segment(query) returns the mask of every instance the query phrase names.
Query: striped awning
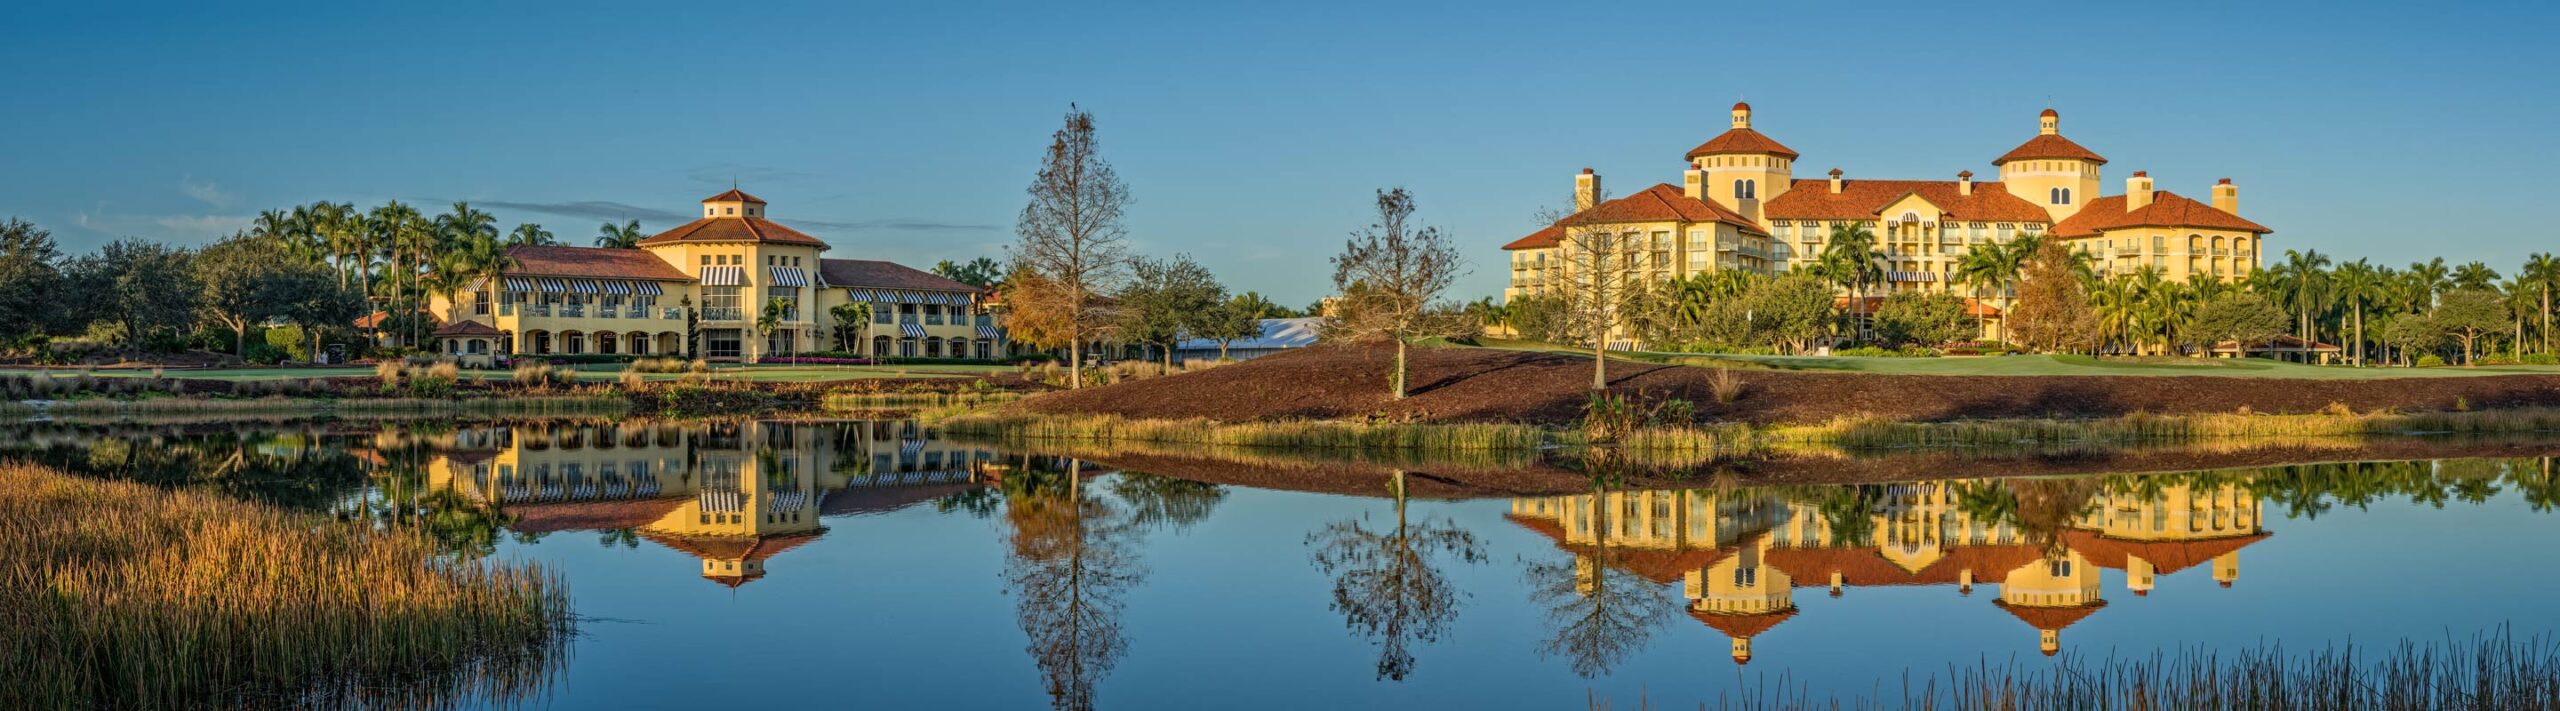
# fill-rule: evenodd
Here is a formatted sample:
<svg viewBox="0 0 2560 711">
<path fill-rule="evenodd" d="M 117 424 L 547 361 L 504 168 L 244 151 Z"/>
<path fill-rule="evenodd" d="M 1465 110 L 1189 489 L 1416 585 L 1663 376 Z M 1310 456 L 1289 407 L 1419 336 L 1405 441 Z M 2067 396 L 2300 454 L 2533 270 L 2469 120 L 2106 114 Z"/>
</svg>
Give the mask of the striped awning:
<svg viewBox="0 0 2560 711">
<path fill-rule="evenodd" d="M 1934 272 L 1922 271 L 1891 271 L 1886 274 L 1887 281 L 1896 282 L 1932 282 L 1937 281 L 1938 274 Z"/>
<path fill-rule="evenodd" d="M 900 323 L 900 328 L 901 334 L 908 338 L 920 338 L 924 337 L 925 333 L 921 326 L 915 323 Z"/>
<path fill-rule="evenodd" d="M 538 277 L 536 282 L 542 292 L 549 293 L 568 293 L 570 289 L 567 279 L 544 277 Z"/>
<path fill-rule="evenodd" d="M 530 277 L 504 277 L 504 283 L 506 291 L 523 293 L 536 291 L 536 286 Z"/>
<path fill-rule="evenodd" d="M 901 442 L 900 449 L 900 458 L 904 460 L 915 460 L 923 449 L 925 444 L 921 439 L 906 439 Z"/>
<path fill-rule="evenodd" d="M 656 296 L 664 294 L 662 287 L 658 282 L 650 281 L 631 282 L 634 293 L 650 296 Z"/>
<path fill-rule="evenodd" d="M 631 282 L 614 280 L 599 282 L 603 293 L 613 295 L 627 295 L 633 293 L 634 287 Z"/>
<path fill-rule="evenodd" d="M 744 286 L 743 267 L 734 266 L 703 267 L 700 278 L 701 283 L 706 286 Z"/>
<path fill-rule="evenodd" d="M 572 293 L 585 294 L 595 294 L 602 293 L 601 285 L 595 279 L 568 279 L 569 286 Z"/>
<path fill-rule="evenodd" d="M 994 340 L 1002 340 L 1004 337 L 1002 332 L 998 327 L 981 325 L 977 327 L 977 333 L 979 338 Z"/>
<path fill-rule="evenodd" d="M 847 287 L 848 300 L 878 303 L 905 304 L 934 304 L 950 306 L 963 306 L 971 304 L 975 299 L 970 292 L 918 291 Z"/>
<path fill-rule="evenodd" d="M 769 266 L 770 286 L 791 287 L 795 288 L 808 286 L 808 281 L 806 274 L 801 268 L 784 266 Z"/>
</svg>

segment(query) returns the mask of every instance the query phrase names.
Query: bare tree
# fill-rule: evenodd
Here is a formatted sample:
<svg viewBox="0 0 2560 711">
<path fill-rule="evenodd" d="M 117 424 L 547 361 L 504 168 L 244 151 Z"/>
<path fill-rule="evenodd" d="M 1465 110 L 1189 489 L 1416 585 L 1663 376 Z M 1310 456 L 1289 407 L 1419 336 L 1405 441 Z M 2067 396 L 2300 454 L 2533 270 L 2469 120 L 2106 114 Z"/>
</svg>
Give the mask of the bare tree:
<svg viewBox="0 0 2560 711">
<path fill-rule="evenodd" d="M 1129 195 L 1111 167 L 1099 154 L 1093 115 L 1072 106 L 1043 159 L 1043 166 L 1028 191 L 1031 198 L 1018 219 L 1019 241 L 1007 251 L 1015 266 L 1038 277 L 1009 284 L 1012 300 L 1053 308 L 1042 321 L 1049 327 L 1023 333 L 1026 339 L 1043 346 L 1065 345 L 1069 350 L 1070 388 L 1082 387 L 1082 343 L 1105 317 L 1098 296 L 1114 291 L 1125 278 L 1130 264 L 1121 217 Z"/>
<path fill-rule="evenodd" d="M 1636 290 L 1637 245 L 1633 236 L 1619 237 L 1616 226 L 1594 208 L 1610 200 L 1593 179 L 1588 197 L 1577 195 L 1573 214 L 1553 209 L 1540 214 L 1539 222 L 1556 225 L 1562 232 L 1556 249 L 1560 262 L 1548 276 L 1549 292 L 1561 305 L 1553 331 L 1562 337 L 1589 342 L 1595 356 L 1592 390 L 1606 389 L 1606 354 L 1610 337 L 1630 310 L 1625 303 Z"/>
<path fill-rule="evenodd" d="M 1454 334 L 1461 322 L 1455 308 L 1441 303 L 1442 295 L 1463 272 L 1464 261 L 1446 233 L 1413 219 L 1416 203 L 1407 190 L 1400 187 L 1376 191 L 1377 222 L 1353 234 L 1342 253 L 1334 258 L 1334 282 L 1341 299 L 1327 316 L 1327 329 L 1348 340 L 1389 340 L 1395 344 L 1395 360 L 1390 382 L 1393 399 L 1403 399 L 1407 393 L 1407 345 L 1411 339 Z"/>
<path fill-rule="evenodd" d="M 1380 641 L 1377 678 L 1400 680 L 1411 672 L 1416 661 L 1410 647 L 1415 643 L 1433 643 L 1456 615 L 1459 599 L 1457 585 L 1438 568 L 1435 559 L 1445 555 L 1470 565 L 1487 559 L 1476 536 L 1454 522 L 1445 519 L 1407 520 L 1406 471 L 1397 468 L 1390 482 L 1395 517 L 1392 529 L 1371 531 L 1366 516 L 1335 522 L 1308 536 L 1307 543 L 1315 549 L 1311 558 L 1319 571 L 1334 577 L 1333 609 L 1343 614 L 1349 627 Z"/>
<path fill-rule="evenodd" d="M 1610 537 L 1619 524 L 1611 518 L 1614 506 L 1602 505 L 1609 490 L 1596 476 L 1591 501 L 1595 544 L 1575 551 L 1573 560 L 1528 561 L 1523 570 L 1532 602 L 1545 608 L 1552 633 L 1540 646 L 1540 654 L 1566 656 L 1574 673 L 1587 679 L 1605 674 L 1618 663 L 1646 647 L 1652 634 L 1682 607 L 1670 590 L 1626 568 L 1623 551 L 1611 545 Z"/>
</svg>

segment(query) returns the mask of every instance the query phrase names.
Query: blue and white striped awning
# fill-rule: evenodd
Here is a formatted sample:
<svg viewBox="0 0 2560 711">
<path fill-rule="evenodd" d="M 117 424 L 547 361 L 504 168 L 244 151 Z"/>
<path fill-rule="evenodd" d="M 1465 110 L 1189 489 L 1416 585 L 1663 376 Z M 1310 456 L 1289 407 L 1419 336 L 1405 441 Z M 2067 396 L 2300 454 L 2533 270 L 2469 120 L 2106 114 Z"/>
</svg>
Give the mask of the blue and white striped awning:
<svg viewBox="0 0 2560 711">
<path fill-rule="evenodd" d="M 568 279 L 569 286 L 572 293 L 585 294 L 597 294 L 603 291 L 597 280 L 589 279 Z"/>
<path fill-rule="evenodd" d="M 900 323 L 900 328 L 901 334 L 908 338 L 920 338 L 924 337 L 925 333 L 921 325 L 914 323 Z"/>
<path fill-rule="evenodd" d="M 808 286 L 808 280 L 805 272 L 798 267 L 778 266 L 771 266 L 769 270 L 770 281 L 769 286 L 790 287 L 794 288 Z"/>
<path fill-rule="evenodd" d="M 906 439 L 901 442 L 900 453 L 900 458 L 904 460 L 914 460 L 922 450 L 925 444 L 924 440 L 916 439 Z"/>
<path fill-rule="evenodd" d="M 615 280 L 599 282 L 603 293 L 613 295 L 627 295 L 633 293 L 635 287 L 631 282 Z"/>
<path fill-rule="evenodd" d="M 1922 271 L 1891 271 L 1886 274 L 1887 281 L 1894 282 L 1932 282 L 1937 281 L 1938 274 L 1934 272 Z"/>
<path fill-rule="evenodd" d="M 848 300 L 878 303 L 905 304 L 934 304 L 950 306 L 966 306 L 974 301 L 973 295 L 968 292 L 924 291 L 847 287 Z"/>
<path fill-rule="evenodd" d="M 640 281 L 638 282 L 633 282 L 634 292 L 641 295 L 654 296 L 663 295 L 663 290 L 662 285 L 654 281 Z"/>
<path fill-rule="evenodd" d="M 531 278 L 510 276 L 504 278 L 505 290 L 511 292 L 532 292 L 537 289 Z"/>
<path fill-rule="evenodd" d="M 977 333 L 979 338 L 994 340 L 1002 340 L 1004 337 L 1003 333 L 998 327 L 982 325 L 977 327 Z"/>
<path fill-rule="evenodd" d="M 566 279 L 546 277 L 537 277 L 536 282 L 543 293 L 568 293 L 570 288 Z"/>
<path fill-rule="evenodd" d="M 743 267 L 737 266 L 713 266 L 703 268 L 700 277 L 701 283 L 706 286 L 744 286 Z"/>
</svg>

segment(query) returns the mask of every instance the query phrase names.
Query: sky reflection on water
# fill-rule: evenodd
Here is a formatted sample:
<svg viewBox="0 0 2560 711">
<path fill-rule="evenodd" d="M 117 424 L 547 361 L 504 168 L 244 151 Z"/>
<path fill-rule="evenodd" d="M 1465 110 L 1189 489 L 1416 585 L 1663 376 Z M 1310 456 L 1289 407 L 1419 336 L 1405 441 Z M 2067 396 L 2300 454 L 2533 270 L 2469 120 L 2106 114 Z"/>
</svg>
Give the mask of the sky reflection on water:
<svg viewBox="0 0 2560 711">
<path fill-rule="evenodd" d="M 947 442 L 910 423 L 517 423 L 129 428 L 27 425 L 0 437 L 0 453 L 102 475 L 214 486 L 248 498 L 431 529 L 462 554 L 540 561 L 565 573 L 587 625 L 549 704 L 569 708 L 834 700 L 875 706 L 1129 708 L 1200 706 L 1256 708 L 1432 706 L 1557 708 L 1599 697 L 1687 704 L 1778 678 L 1846 691 L 1897 690 L 1903 676 L 1989 661 L 2046 664 L 2044 653 L 2146 655 L 2161 650 L 2461 638 L 2508 623 L 2522 636 L 2555 630 L 2541 594 L 2560 580 L 2549 560 L 2554 461 L 2543 457 L 2315 465 L 2164 475 L 1633 490 L 1568 480 L 1536 495 L 1458 500 L 1395 497 L 1398 482 L 1433 476 L 1427 463 L 1325 493 L 1205 483 L 1077 460 Z"/>
</svg>

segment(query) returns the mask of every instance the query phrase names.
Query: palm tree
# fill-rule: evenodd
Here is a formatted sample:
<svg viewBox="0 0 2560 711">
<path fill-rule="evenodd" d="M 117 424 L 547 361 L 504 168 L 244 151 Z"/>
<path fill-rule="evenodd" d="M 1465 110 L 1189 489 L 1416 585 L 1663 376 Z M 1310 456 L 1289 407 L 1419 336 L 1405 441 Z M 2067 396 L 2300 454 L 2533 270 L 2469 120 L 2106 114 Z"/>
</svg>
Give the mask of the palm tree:
<svg viewBox="0 0 2560 711">
<path fill-rule="evenodd" d="M 2140 318 L 2139 312 L 2141 296 L 2139 288 L 2133 279 L 2126 277 L 2105 280 L 2097 284 L 2089 292 L 2091 304 L 2097 316 L 2100 342 L 2104 344 L 2114 344 L 2128 340 L 2138 329 Z"/>
<path fill-rule="evenodd" d="M 2353 316 L 2352 325 L 2353 332 L 2350 356 L 2352 363 L 2360 368 L 2365 362 L 2364 312 L 2367 302 L 2379 297 L 2384 286 L 2383 273 L 2375 268 L 2366 260 L 2360 259 L 2339 265 L 2331 274 L 2333 293 L 2351 308 Z"/>
<path fill-rule="evenodd" d="M 2001 271 L 2005 250 L 1998 245 L 1985 245 L 1967 251 L 1959 260 L 1951 281 L 1968 287 L 1972 297 L 1978 302 L 1983 301 L 1985 289 L 1996 289 L 2004 283 Z M 1983 330 L 1987 317 L 1982 309 L 1973 309 L 1977 317 L 1977 334 Z"/>
<path fill-rule="evenodd" d="M 2300 317 L 2296 334 L 2302 341 L 2304 362 L 2310 360 L 2309 348 L 2317 340 L 2313 317 L 2314 309 L 2326 285 L 2325 270 L 2331 263 L 2330 259 L 2314 250 L 2301 251 L 2287 250 L 2285 263 L 2279 268 L 2288 273 L 2293 289 L 2293 303 Z"/>
<path fill-rule="evenodd" d="M 2450 271 L 2441 257 L 2425 262 L 2413 262 L 2406 273 L 2411 288 L 2409 295 L 2417 298 L 2416 302 L 2404 304 L 2405 310 L 2422 311 L 2432 308 L 2437 297 L 2452 286 Z"/>
<path fill-rule="evenodd" d="M 2454 288 L 2484 290 L 2493 290 L 2500 277 L 2499 273 L 2482 262 L 2474 261 L 2457 267 L 2452 274 Z"/>
<path fill-rule="evenodd" d="M 2560 259 L 2548 253 L 2534 253 L 2528 257 L 2519 273 L 2519 277 L 2531 285 L 2538 294 L 2538 310 L 2540 325 L 2540 353 L 2552 353 L 2551 322 L 2552 312 L 2551 293 L 2555 284 L 2560 284 Z"/>
<path fill-rule="evenodd" d="M 866 339 L 868 326 L 872 318 L 872 307 L 869 302 L 855 301 L 831 307 L 830 313 L 837 321 L 837 333 L 841 350 L 860 354 L 863 350 L 860 346 Z M 846 334 L 849 330 L 853 334 L 849 339 Z"/>
<path fill-rule="evenodd" d="M 1832 281 L 1850 289 L 1853 309 L 1852 324 L 1863 340 L 1864 299 L 1867 283 L 1882 280 L 1884 255 L 1876 248 L 1876 236 L 1862 221 L 1835 221 L 1829 236 L 1829 243 L 1818 259 L 1819 269 Z"/>
<path fill-rule="evenodd" d="M 468 244 L 481 240 L 494 241 L 499 237 L 494 216 L 471 207 L 465 202 L 455 202 L 448 213 L 438 216 L 424 229 L 410 231 L 408 251 L 415 262 L 417 273 L 425 273 L 431 261 L 429 255 L 445 254 L 453 245 Z M 412 343 L 417 341 L 417 319 L 411 319 Z M 407 304 L 400 304 L 403 311 L 417 308 Z"/>
<path fill-rule="evenodd" d="M 507 236 L 507 245 L 512 246 L 555 246 L 559 244 L 552 233 L 535 223 L 521 223 Z"/>
<path fill-rule="evenodd" d="M 508 246 L 493 239 L 475 236 L 455 245 L 436 264 L 436 284 L 442 289 L 434 293 L 455 297 L 458 309 L 459 295 L 476 283 L 497 283 L 505 272 L 521 266 L 510 254 Z"/>
<path fill-rule="evenodd" d="M 780 297 L 773 297 L 766 303 L 755 323 L 757 332 L 769 341 L 771 336 L 780 326 L 792 304 L 790 300 Z"/>
<path fill-rule="evenodd" d="M 639 242 L 647 236 L 641 229 L 639 220 L 633 219 L 619 225 L 609 222 L 600 224 L 599 233 L 594 242 L 595 246 L 603 248 L 636 249 Z"/>
</svg>

